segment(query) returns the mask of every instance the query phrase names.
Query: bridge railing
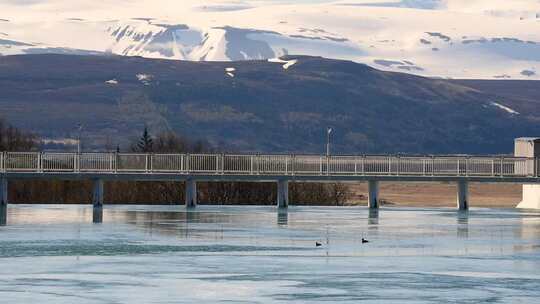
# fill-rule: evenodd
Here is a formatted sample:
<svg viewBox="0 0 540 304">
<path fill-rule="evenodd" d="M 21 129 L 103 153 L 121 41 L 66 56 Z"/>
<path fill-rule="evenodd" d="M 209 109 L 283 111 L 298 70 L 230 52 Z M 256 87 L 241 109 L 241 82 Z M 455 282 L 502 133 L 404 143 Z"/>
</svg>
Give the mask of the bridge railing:
<svg viewBox="0 0 540 304">
<path fill-rule="evenodd" d="M 156 173 L 201 174 L 254 175 L 337 175 L 341 176 L 356 175 L 453 176 L 506 177 L 540 177 L 540 159 L 528 158 L 476 156 L 344 156 L 290 155 L 195 154 L 134 154 L 112 153 L 77 153 L 3 152 L 0 156 L 0 171 L 4 172 L 83 173 Z"/>
</svg>

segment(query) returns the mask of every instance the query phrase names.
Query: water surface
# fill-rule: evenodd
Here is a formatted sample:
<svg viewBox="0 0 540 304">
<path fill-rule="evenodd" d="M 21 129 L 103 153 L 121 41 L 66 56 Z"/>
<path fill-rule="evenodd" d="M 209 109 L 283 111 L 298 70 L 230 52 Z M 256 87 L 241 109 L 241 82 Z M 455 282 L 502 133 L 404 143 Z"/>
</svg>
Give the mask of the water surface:
<svg viewBox="0 0 540 304">
<path fill-rule="evenodd" d="M 377 212 L 358 207 L 291 207 L 288 212 L 278 212 L 275 208 L 246 206 L 230 207 L 202 207 L 188 212 L 181 206 L 105 206 L 102 224 L 92 224 L 92 206 L 39 205 L 9 205 L 7 212 L 7 226 L 0 227 L 0 297 L 3 303 L 310 303 L 479 303 L 532 303 L 540 299 L 540 212 L 505 209 L 475 209 L 464 213 L 449 209 L 384 208 Z M 361 238 L 369 239 L 370 243 L 362 244 Z M 317 248 L 315 242 L 323 243 Z"/>
</svg>

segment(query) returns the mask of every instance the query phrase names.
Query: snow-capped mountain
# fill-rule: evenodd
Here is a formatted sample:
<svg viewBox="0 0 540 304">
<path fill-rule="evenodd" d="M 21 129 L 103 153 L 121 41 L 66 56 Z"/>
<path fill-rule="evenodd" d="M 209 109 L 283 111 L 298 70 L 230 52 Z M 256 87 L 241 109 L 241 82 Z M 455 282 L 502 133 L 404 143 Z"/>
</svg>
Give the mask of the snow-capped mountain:
<svg viewBox="0 0 540 304">
<path fill-rule="evenodd" d="M 198 61 L 229 61 L 273 58 L 288 54 L 301 54 L 351 60 L 367 64 L 379 69 L 404 72 L 427 76 L 459 78 L 483 78 L 540 79 L 540 0 L 377 0 L 307 1 L 171 1 L 162 0 L 116 1 L 77 1 L 77 5 L 67 0 L 34 0 L 21 4 L 16 1 L 10 1 L 0 4 L 0 54 L 5 55 L 32 53 L 109 54 Z"/>
</svg>

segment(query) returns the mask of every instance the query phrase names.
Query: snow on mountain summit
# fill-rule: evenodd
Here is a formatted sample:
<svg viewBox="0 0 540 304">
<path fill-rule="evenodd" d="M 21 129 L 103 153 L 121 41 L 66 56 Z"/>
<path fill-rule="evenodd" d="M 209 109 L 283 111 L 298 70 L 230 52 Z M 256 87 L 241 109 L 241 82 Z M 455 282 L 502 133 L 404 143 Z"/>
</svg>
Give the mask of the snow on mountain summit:
<svg viewBox="0 0 540 304">
<path fill-rule="evenodd" d="M 34 53 L 102 54 L 111 53 L 120 55 L 197 61 L 229 61 L 278 58 L 284 55 L 311 55 L 350 60 L 367 64 L 379 69 L 429 76 L 459 78 L 484 78 L 540 79 L 540 31 L 540 2 L 532 0 L 370 0 L 314 1 L 202 1 L 186 0 L 181 3 L 162 0 L 154 0 L 85 2 L 76 7 L 68 0 L 45 0 L 17 6 L 13 0 L 0 5 L 0 55 Z"/>
</svg>

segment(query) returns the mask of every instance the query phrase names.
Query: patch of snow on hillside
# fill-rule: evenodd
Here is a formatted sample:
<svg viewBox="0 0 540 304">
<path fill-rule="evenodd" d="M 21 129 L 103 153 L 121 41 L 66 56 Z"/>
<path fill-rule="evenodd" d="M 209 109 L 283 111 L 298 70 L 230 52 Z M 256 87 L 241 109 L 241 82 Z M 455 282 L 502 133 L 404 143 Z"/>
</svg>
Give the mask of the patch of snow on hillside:
<svg viewBox="0 0 540 304">
<path fill-rule="evenodd" d="M 150 85 L 150 83 L 154 77 L 153 75 L 147 74 L 137 74 L 136 76 L 139 81 L 145 85 Z"/>
<path fill-rule="evenodd" d="M 44 138 L 41 140 L 42 144 L 49 145 L 49 144 L 62 145 L 66 145 L 73 146 L 77 145 L 78 141 L 77 139 L 63 138 Z"/>
<path fill-rule="evenodd" d="M 119 83 L 116 79 L 113 79 L 105 81 L 106 84 L 113 85 L 117 85 Z"/>
<path fill-rule="evenodd" d="M 236 71 L 236 68 L 232 67 L 229 67 L 225 69 L 226 75 L 227 75 L 232 78 L 236 77 L 235 76 L 234 72 Z"/>
<path fill-rule="evenodd" d="M 280 58 L 271 58 L 273 59 L 268 59 L 268 62 L 275 63 L 282 63 L 283 65 L 283 69 L 287 70 L 288 69 L 292 66 L 296 64 L 298 61 L 297 59 L 289 60 L 284 60 Z"/>
<path fill-rule="evenodd" d="M 511 114 L 515 115 L 519 115 L 520 113 L 516 111 L 515 110 L 501 104 L 495 102 L 491 102 L 490 104 Z"/>
</svg>

